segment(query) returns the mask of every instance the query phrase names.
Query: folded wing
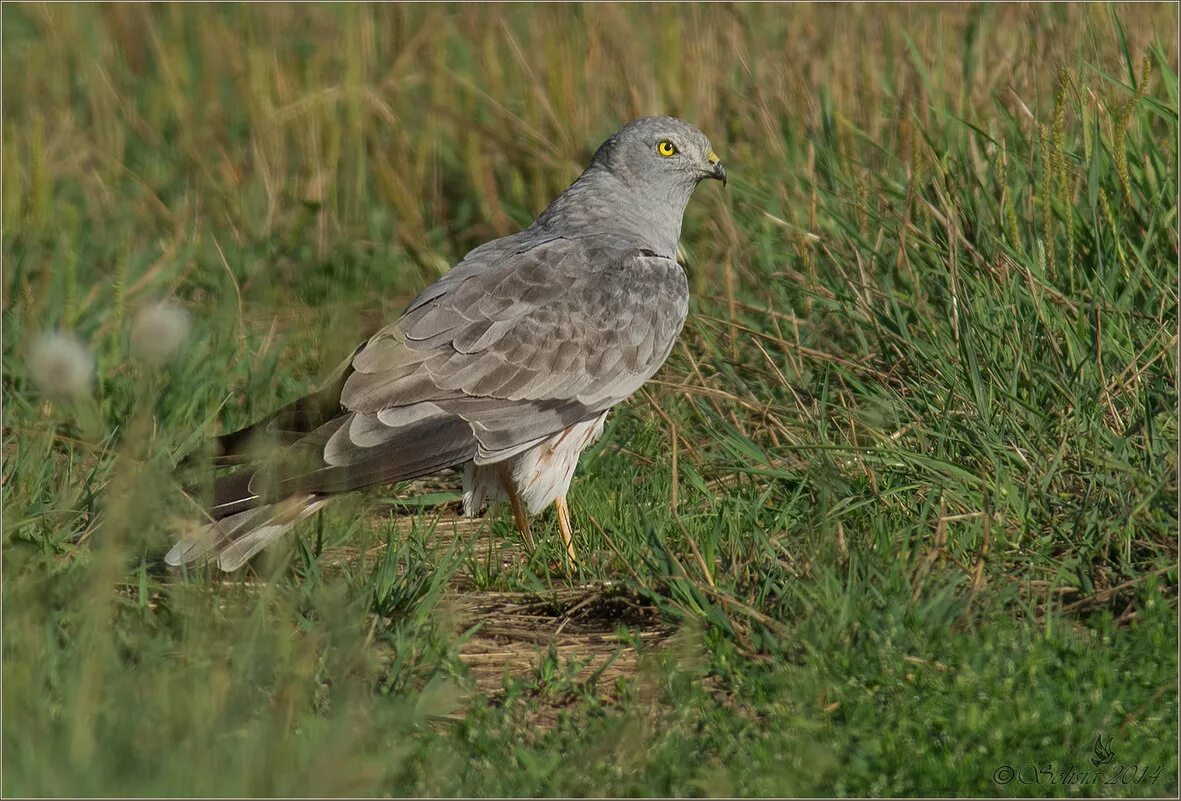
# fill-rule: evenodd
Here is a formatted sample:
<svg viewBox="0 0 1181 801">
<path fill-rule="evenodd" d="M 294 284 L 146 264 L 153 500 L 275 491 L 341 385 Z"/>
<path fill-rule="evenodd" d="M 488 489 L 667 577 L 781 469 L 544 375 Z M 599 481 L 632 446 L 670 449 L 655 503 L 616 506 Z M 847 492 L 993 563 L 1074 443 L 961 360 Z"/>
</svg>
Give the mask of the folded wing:
<svg viewBox="0 0 1181 801">
<path fill-rule="evenodd" d="M 367 340 L 340 375 L 336 414 L 287 447 L 263 470 L 251 470 L 245 494 L 241 473 L 227 476 L 222 502 L 226 514 L 296 493 L 327 494 L 417 477 L 472 460 L 482 464 L 503 460 L 580 421 L 596 416 L 633 393 L 666 360 L 687 312 L 687 285 L 683 271 L 673 260 L 597 237 L 593 239 L 552 239 L 527 249 L 491 252 L 492 261 L 475 270 L 465 263 L 422 293 L 399 320 Z M 313 406 L 319 413 L 334 404 L 319 397 Z"/>
</svg>

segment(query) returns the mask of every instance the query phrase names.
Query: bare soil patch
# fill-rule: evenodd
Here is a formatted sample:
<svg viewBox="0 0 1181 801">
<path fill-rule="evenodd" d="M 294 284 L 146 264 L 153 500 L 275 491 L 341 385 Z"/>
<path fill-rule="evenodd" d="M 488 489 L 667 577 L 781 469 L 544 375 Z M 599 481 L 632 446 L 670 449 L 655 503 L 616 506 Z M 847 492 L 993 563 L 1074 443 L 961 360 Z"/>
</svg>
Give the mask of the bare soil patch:
<svg viewBox="0 0 1181 801">
<path fill-rule="evenodd" d="M 604 700 L 613 700 L 617 680 L 637 675 L 641 653 L 662 647 L 676 632 L 654 608 L 620 582 L 606 581 L 569 586 L 570 578 L 555 569 L 553 589 L 531 592 L 480 590 L 465 567 L 453 575 L 441 605 L 457 636 L 465 635 L 459 656 L 469 668 L 474 684 L 472 690 L 495 703 L 502 696 L 507 678 L 526 679 L 536 676 L 542 661 L 553 653 L 564 676 L 577 684 L 594 683 L 593 693 Z M 472 544 L 482 564 L 494 570 L 510 568 L 528 558 L 519 540 L 491 533 L 487 520 L 463 518 L 457 504 L 449 503 L 436 508 L 433 539 L 439 553 L 447 552 L 458 539 Z M 325 566 L 380 557 L 384 539 L 363 550 L 342 548 L 324 552 Z M 411 516 L 397 513 L 380 516 L 383 527 L 392 521 L 396 532 L 409 532 Z"/>
</svg>

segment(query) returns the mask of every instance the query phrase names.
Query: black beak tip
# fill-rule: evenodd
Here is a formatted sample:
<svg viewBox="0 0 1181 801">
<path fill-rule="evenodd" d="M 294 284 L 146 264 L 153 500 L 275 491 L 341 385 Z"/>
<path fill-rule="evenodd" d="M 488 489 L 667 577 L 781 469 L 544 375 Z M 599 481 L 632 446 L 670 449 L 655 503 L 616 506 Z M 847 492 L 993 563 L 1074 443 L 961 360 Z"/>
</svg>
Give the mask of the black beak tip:
<svg viewBox="0 0 1181 801">
<path fill-rule="evenodd" d="M 721 181 L 724 188 L 727 184 L 727 176 L 725 168 L 720 161 L 714 164 L 713 167 L 712 177 Z"/>
</svg>

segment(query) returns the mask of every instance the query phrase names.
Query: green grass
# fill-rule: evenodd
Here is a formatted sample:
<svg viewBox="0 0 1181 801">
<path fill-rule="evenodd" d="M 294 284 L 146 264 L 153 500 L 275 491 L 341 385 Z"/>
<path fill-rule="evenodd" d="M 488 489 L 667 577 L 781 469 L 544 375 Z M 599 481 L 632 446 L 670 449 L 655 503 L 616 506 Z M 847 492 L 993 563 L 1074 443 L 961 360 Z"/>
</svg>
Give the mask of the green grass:
<svg viewBox="0 0 1181 801">
<path fill-rule="evenodd" d="M 1175 6 L 557 6 L 75 7 L 3 6 L 3 793 L 10 795 L 795 795 L 1173 795 L 1177 794 L 1177 55 Z M 537 557 L 506 567 L 489 549 L 518 540 L 503 512 L 475 533 L 451 537 L 449 518 L 394 486 L 331 505 L 238 577 L 168 575 L 159 560 L 192 506 L 180 489 L 208 472 L 180 465 L 210 435 L 242 424 L 301 394 L 469 248 L 528 223 L 622 121 L 650 112 L 678 113 L 710 134 L 731 175 L 729 189 L 700 188 L 681 238 L 694 304 L 681 343 L 657 378 L 611 417 L 605 437 L 583 457 L 571 496 L 583 573 L 563 577 L 555 521 L 543 517 Z M 556 604 L 570 586 L 608 581 L 643 615 L 594 612 L 640 653 L 627 671 L 537 645 L 532 672 L 508 674 L 491 698 L 477 691 L 463 648 L 481 629 L 456 611 L 458 582 L 470 598 L 525 591 Z M 50 329 L 72 331 L 96 356 L 94 393 L 73 403 L 46 397 L 28 375 L 28 346 Z M 162 370 L 140 364 L 129 347 L 136 310 L 162 296 L 183 302 L 194 325 L 186 348 Z M 1093 768 L 1095 737 L 1110 738 L 1113 762 Z M 424 500 L 453 502 L 454 476 Z M 676 633 L 659 643 L 641 638 L 645 625 Z M 1072 768 L 1099 781 L 1052 779 Z"/>
</svg>

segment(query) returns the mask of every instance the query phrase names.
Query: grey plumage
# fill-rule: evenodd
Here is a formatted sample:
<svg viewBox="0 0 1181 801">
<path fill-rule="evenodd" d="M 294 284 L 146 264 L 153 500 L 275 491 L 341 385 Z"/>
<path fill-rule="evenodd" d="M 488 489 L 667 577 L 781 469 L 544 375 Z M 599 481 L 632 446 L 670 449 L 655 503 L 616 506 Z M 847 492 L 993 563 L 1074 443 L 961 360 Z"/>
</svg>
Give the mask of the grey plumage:
<svg viewBox="0 0 1181 801">
<path fill-rule="evenodd" d="M 235 569 L 334 494 L 427 475 L 452 466 L 475 465 L 465 481 L 489 481 L 488 466 L 508 465 L 517 485 L 506 490 L 524 495 L 533 512 L 564 496 L 578 453 L 601 429 L 606 412 L 638 389 L 664 363 L 686 318 L 688 299 L 687 279 L 674 258 L 683 212 L 695 185 L 704 177 L 726 177 L 704 134 L 671 117 L 650 117 L 631 123 L 600 146 L 587 170 L 524 231 L 480 246 L 410 303 L 401 317 L 363 343 L 320 391 L 290 405 L 252 427 L 220 438 L 219 463 L 245 465 L 216 480 L 209 524 L 174 547 L 165 560 L 177 565 L 218 554 L 222 569 Z M 260 459 L 248 446 L 262 438 L 274 451 Z M 540 477 L 552 462 L 562 464 L 562 475 Z M 576 427 L 578 445 L 562 444 Z M 577 449 L 554 457 L 560 447 Z"/>
</svg>

